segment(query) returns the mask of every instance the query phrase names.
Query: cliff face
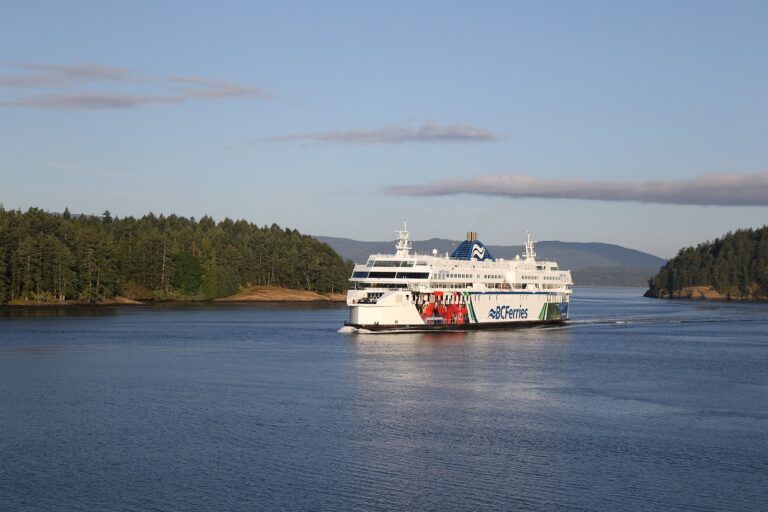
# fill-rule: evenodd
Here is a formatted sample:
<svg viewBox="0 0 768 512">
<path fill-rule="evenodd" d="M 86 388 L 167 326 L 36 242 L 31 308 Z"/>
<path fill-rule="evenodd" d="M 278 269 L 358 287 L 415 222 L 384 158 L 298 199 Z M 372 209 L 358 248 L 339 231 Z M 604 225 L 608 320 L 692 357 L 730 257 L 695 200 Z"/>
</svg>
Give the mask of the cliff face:
<svg viewBox="0 0 768 512">
<path fill-rule="evenodd" d="M 768 300 L 768 226 L 755 230 L 740 230 L 726 235 L 722 238 L 693 247 L 684 248 L 659 271 L 657 275 L 649 280 L 649 289 L 644 296 L 660 298 L 681 298 L 723 300 L 763 301 Z"/>
</svg>

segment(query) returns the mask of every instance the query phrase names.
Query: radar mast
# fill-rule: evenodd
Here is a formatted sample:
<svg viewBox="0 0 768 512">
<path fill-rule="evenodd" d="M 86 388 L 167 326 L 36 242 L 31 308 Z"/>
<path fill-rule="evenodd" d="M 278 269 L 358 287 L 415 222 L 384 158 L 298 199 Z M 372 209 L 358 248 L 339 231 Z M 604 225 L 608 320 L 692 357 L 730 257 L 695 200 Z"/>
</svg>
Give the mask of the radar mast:
<svg viewBox="0 0 768 512">
<path fill-rule="evenodd" d="M 397 236 L 396 249 L 396 256 L 401 257 L 407 257 L 412 247 L 412 245 L 409 239 L 409 233 L 407 229 L 407 220 L 404 220 L 403 229 L 395 231 Z"/>
<path fill-rule="evenodd" d="M 527 239 L 525 243 L 525 259 L 528 261 L 535 261 L 536 254 L 534 249 L 535 243 L 531 238 L 531 235 L 529 231 L 527 231 Z"/>
</svg>

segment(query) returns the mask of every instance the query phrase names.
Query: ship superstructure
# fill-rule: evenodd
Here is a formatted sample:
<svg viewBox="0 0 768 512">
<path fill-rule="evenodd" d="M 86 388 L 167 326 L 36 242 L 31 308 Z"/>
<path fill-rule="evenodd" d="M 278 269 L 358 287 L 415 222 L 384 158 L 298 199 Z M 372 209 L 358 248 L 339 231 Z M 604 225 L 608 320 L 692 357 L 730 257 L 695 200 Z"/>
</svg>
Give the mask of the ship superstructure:
<svg viewBox="0 0 768 512">
<path fill-rule="evenodd" d="M 568 319 L 568 306 L 573 284 L 570 271 L 559 269 L 556 262 L 536 260 L 535 245 L 529 234 L 525 244 L 525 253 L 512 259 L 495 259 L 474 232 L 468 232 L 465 240 L 450 254 L 438 255 L 435 249 L 431 255 L 413 254 L 406 223 L 403 230 L 397 231 L 395 254 L 372 254 L 365 264 L 355 264 L 346 301 L 351 313 L 347 325 L 359 330 L 460 330 L 563 322 Z"/>
</svg>

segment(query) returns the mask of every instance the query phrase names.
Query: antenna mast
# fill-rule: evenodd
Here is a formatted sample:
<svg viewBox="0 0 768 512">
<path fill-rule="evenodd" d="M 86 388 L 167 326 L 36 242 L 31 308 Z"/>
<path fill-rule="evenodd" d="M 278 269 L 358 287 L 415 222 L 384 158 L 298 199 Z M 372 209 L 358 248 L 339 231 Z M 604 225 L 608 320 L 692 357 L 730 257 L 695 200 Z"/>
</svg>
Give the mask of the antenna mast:
<svg viewBox="0 0 768 512">
<path fill-rule="evenodd" d="M 526 250 L 525 256 L 526 260 L 535 260 L 536 254 L 534 248 L 535 242 L 531 239 L 531 235 L 529 231 L 527 231 L 527 239 L 525 243 L 525 252 Z"/>
<path fill-rule="evenodd" d="M 411 242 L 409 240 L 409 233 L 407 229 L 407 220 L 404 220 L 403 229 L 395 231 L 397 236 L 396 249 L 396 256 L 408 256 L 412 246 Z"/>
</svg>

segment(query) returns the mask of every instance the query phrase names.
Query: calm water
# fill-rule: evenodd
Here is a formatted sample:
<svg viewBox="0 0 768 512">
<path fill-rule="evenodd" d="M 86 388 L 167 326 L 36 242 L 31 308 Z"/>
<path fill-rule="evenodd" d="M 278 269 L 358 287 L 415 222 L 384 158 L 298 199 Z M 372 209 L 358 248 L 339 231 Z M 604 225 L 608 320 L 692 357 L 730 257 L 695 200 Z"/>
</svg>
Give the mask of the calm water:
<svg viewBox="0 0 768 512">
<path fill-rule="evenodd" d="M 563 328 L 453 334 L 343 335 L 336 332 L 346 315 L 344 307 L 218 306 L 6 311 L 0 321 L 0 510 L 17 510 L 329 510 L 768 510 L 768 304 L 729 304 L 659 301 L 640 298 L 641 290 L 580 289 L 572 305 L 573 323 Z"/>
</svg>

